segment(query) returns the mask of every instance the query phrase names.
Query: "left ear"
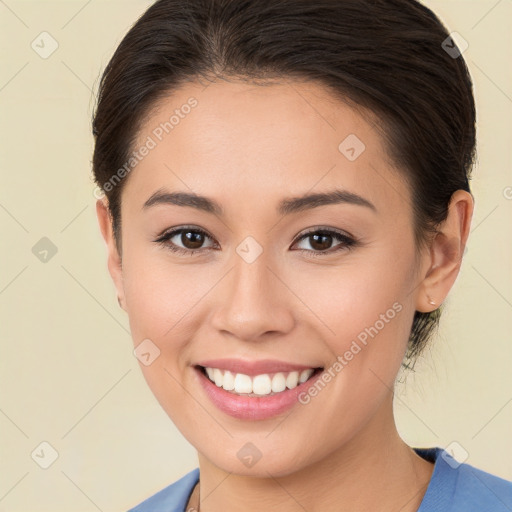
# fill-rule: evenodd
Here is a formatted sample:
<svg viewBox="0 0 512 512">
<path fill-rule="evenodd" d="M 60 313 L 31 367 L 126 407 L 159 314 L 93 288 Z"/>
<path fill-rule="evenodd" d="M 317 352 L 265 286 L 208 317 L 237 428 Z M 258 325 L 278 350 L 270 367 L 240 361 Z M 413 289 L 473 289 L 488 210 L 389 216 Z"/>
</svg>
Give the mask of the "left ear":
<svg viewBox="0 0 512 512">
<path fill-rule="evenodd" d="M 98 199 L 96 203 L 96 208 L 97 216 L 101 232 L 107 247 L 107 263 L 108 269 L 116 289 L 120 307 L 126 311 L 121 257 L 118 251 L 112 227 L 112 221 L 107 198 L 103 197 L 102 199 Z"/>
<path fill-rule="evenodd" d="M 438 228 L 438 232 L 432 240 L 427 258 L 428 269 L 423 280 L 417 289 L 416 310 L 422 312 L 429 312 L 437 309 L 444 300 L 454 283 L 459 272 L 466 243 L 469 233 L 474 205 L 473 197 L 468 191 L 458 190 L 451 197 L 447 218 Z"/>
</svg>

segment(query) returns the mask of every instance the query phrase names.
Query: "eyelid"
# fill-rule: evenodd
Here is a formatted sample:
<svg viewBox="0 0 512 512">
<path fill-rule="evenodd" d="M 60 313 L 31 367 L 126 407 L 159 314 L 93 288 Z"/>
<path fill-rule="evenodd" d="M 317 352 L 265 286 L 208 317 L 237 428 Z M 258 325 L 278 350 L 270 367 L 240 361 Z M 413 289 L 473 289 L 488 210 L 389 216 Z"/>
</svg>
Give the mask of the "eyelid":
<svg viewBox="0 0 512 512">
<path fill-rule="evenodd" d="M 336 228 L 324 226 L 314 226 L 301 234 L 297 236 L 296 240 L 300 240 L 310 234 L 315 233 L 319 233 L 326 232 L 330 234 L 333 233 L 337 234 L 343 237 L 349 238 L 355 240 L 355 237 L 348 232 Z"/>
<path fill-rule="evenodd" d="M 345 237 L 354 239 L 355 237 L 350 233 L 340 229 L 331 227 L 318 225 L 306 229 L 308 230 L 296 236 L 294 240 L 298 240 L 309 234 L 323 231 L 334 232 Z M 157 239 L 159 239 L 170 234 L 175 234 L 181 231 L 187 230 L 187 229 L 201 233 L 207 236 L 212 239 L 215 238 L 211 235 L 204 229 L 194 225 L 184 225 L 173 228 L 167 228 L 156 236 Z"/>
<path fill-rule="evenodd" d="M 308 257 L 327 257 L 334 254 L 337 254 L 342 251 L 347 251 L 358 245 L 359 241 L 353 236 L 347 232 L 336 228 L 321 226 L 316 226 L 304 232 L 296 238 L 292 246 L 292 247 L 303 240 L 308 238 L 311 234 L 324 234 L 338 240 L 341 242 L 326 250 L 318 251 L 307 249 L 295 249 L 302 253 L 306 253 Z"/>
<path fill-rule="evenodd" d="M 179 226 L 171 228 L 167 228 L 156 236 L 157 239 L 162 239 L 160 238 L 166 237 L 171 234 L 176 234 L 182 231 L 188 230 L 202 233 L 213 239 L 214 237 L 212 236 L 204 229 L 194 225 L 182 225 L 184 226 Z"/>
<path fill-rule="evenodd" d="M 189 255 L 205 252 L 219 245 L 214 237 L 208 233 L 205 229 L 192 225 L 184 225 L 164 230 L 154 241 L 163 245 L 170 250 L 174 252 Z M 358 243 L 357 239 L 349 233 L 337 228 L 322 226 L 313 226 L 295 237 L 291 247 L 302 241 L 312 234 L 325 234 L 330 236 L 337 235 L 343 242 L 323 251 L 318 251 L 307 249 L 298 249 L 296 250 L 314 257 L 321 256 L 325 256 L 336 253 L 344 249 L 347 250 Z M 201 234 L 214 241 L 214 247 L 202 247 L 198 249 L 188 249 L 177 246 L 169 242 L 170 238 L 187 231 L 192 231 Z"/>
<path fill-rule="evenodd" d="M 211 235 L 204 229 L 197 226 L 189 225 L 185 225 L 172 228 L 169 228 L 160 233 L 154 241 L 157 243 L 160 243 L 169 248 L 171 247 L 169 240 L 175 236 L 181 233 L 189 231 L 199 233 L 214 241 L 214 246 L 218 245 L 214 237 Z M 186 249 L 178 246 L 174 246 L 172 250 L 175 250 L 175 252 L 185 252 L 191 254 L 204 251 L 212 247 L 203 247 L 199 249 Z"/>
</svg>

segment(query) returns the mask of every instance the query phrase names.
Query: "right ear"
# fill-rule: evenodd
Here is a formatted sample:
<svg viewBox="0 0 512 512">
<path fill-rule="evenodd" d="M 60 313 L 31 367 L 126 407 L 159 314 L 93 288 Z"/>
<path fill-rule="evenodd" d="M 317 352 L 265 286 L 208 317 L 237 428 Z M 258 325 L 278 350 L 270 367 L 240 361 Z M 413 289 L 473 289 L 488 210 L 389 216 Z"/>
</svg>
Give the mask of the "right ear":
<svg viewBox="0 0 512 512">
<path fill-rule="evenodd" d="M 125 301 L 121 258 L 117 249 L 113 232 L 111 214 L 108 205 L 108 201 L 106 197 L 101 198 L 96 201 L 96 211 L 101 232 L 107 246 L 108 260 L 107 264 L 109 272 L 111 276 L 117 291 L 118 299 L 120 306 L 126 310 L 125 305 Z"/>
</svg>

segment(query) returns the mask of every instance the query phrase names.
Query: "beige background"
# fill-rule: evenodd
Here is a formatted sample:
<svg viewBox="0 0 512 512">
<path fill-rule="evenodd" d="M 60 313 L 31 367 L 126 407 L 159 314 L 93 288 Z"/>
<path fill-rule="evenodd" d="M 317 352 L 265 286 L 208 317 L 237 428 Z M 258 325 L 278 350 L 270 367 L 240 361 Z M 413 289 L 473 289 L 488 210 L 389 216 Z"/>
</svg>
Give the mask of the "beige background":
<svg viewBox="0 0 512 512">
<path fill-rule="evenodd" d="M 195 451 L 180 435 L 149 391 L 135 359 L 126 315 L 119 307 L 106 265 L 106 251 L 97 226 L 90 169 L 92 142 L 89 126 L 99 74 L 129 27 L 151 2 L 147 1 L 26 1 L 0 0 L 1 63 L 0 80 L 0 123 L 1 159 L 0 218 L 2 245 L 0 269 L 1 382 L 0 411 L 0 511 L 124 511 L 197 466 Z M 400 433 L 411 446 L 456 446 L 454 453 L 476 466 L 512 481 L 512 382 L 510 366 L 512 351 L 512 176 L 511 168 L 512 94 L 510 58 L 512 7 L 510 0 L 460 1 L 427 1 L 452 31 L 458 31 L 470 45 L 464 54 L 473 77 L 478 108 L 479 160 L 473 179 L 476 207 L 468 249 L 460 275 L 448 301 L 439 336 L 406 384 L 397 388 L 396 413 Z M 30 45 L 44 30 L 50 33 L 60 46 L 45 60 Z M 40 238 L 49 237 L 58 252 L 44 264 L 31 251 Z M 50 450 L 39 444 L 46 440 L 59 455 L 47 470 L 38 464 L 50 461 Z"/>
</svg>

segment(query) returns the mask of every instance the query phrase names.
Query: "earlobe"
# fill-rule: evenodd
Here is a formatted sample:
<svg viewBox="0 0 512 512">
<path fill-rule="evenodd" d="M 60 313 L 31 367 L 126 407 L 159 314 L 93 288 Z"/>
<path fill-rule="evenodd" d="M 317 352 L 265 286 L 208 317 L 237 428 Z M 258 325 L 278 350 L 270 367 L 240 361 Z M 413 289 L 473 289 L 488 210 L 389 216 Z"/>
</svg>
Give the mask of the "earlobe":
<svg viewBox="0 0 512 512">
<path fill-rule="evenodd" d="M 472 195 L 468 192 L 463 190 L 457 190 L 452 196 L 450 203 L 447 217 L 443 223 L 438 227 L 438 231 L 431 243 L 428 256 L 429 267 L 421 284 L 417 289 L 416 310 L 422 312 L 430 312 L 438 308 L 445 299 L 453 285 L 459 272 L 469 232 L 473 211 L 474 203 Z"/>
<path fill-rule="evenodd" d="M 121 258 L 117 249 L 116 243 L 112 227 L 112 220 L 107 200 L 105 197 L 96 201 L 96 211 L 101 233 L 107 247 L 107 254 L 108 258 L 107 263 L 108 269 L 117 291 L 118 302 L 121 308 L 125 309 L 124 304 L 125 302 Z"/>
</svg>

